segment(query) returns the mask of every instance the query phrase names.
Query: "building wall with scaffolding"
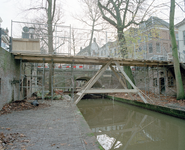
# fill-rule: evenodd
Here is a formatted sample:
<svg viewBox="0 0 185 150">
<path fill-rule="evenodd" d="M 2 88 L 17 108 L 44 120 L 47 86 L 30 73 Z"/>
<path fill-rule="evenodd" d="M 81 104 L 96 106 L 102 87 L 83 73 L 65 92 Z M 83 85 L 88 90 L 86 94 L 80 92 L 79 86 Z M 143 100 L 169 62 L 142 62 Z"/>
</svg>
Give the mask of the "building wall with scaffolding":
<svg viewBox="0 0 185 150">
<path fill-rule="evenodd" d="M 176 96 L 176 84 L 175 75 L 173 70 L 174 70 L 173 66 L 169 66 L 171 67 L 136 67 L 132 68 L 136 85 L 139 89 L 141 89 L 144 93 L 148 95 L 152 95 L 157 98 L 160 98 L 160 94 L 162 96 Z M 181 68 L 182 79 L 183 83 L 185 89 L 185 70 L 181 67 Z"/>
<path fill-rule="evenodd" d="M 1 48 L 0 49 L 0 109 L 2 109 L 3 105 L 10 102 L 18 99 L 19 88 L 19 79 L 20 71 L 19 73 L 20 67 L 20 61 L 14 59 L 14 57 L 12 54 Z"/>
</svg>

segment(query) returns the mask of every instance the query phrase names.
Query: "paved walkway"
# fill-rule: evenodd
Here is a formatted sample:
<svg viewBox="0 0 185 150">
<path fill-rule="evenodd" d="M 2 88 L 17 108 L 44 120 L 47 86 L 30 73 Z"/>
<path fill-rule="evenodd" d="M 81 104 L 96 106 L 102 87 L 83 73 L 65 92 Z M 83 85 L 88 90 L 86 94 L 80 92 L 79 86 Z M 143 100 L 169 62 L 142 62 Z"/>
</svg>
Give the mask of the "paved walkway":
<svg viewBox="0 0 185 150">
<path fill-rule="evenodd" d="M 28 110 L 17 112 L 13 112 L 13 113 L 0 116 L 0 133 L 9 134 L 19 133 L 19 139 L 14 141 L 12 144 L 9 144 L 7 149 L 24 150 L 22 149 L 29 150 L 54 150 L 58 149 L 65 150 L 95 150 L 99 149 L 96 140 L 94 136 L 92 136 L 91 131 L 89 127 L 81 114 L 76 106 L 66 101 L 47 101 L 46 103 L 50 104 L 51 106 L 43 108 L 40 108 L 36 110 Z"/>
</svg>

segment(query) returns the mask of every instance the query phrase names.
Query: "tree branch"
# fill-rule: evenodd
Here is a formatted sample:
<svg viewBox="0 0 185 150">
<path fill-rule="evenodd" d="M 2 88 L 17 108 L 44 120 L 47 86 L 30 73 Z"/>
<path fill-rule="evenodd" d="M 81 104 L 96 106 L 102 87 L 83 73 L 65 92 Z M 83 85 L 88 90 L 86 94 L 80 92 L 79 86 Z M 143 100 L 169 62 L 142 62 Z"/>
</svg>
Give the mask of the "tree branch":
<svg viewBox="0 0 185 150">
<path fill-rule="evenodd" d="M 52 18 L 52 22 L 55 14 L 55 12 L 56 8 L 55 10 L 56 6 L 56 0 L 54 0 L 53 9 Z"/>
<path fill-rule="evenodd" d="M 128 10 L 129 2 L 129 0 L 127 0 L 125 11 L 123 17 L 123 26 L 125 26 L 126 15 Z"/>
<path fill-rule="evenodd" d="M 103 19 L 104 19 L 112 25 L 116 27 L 117 27 L 117 24 L 111 19 L 106 16 L 105 15 L 102 9 L 102 5 L 99 0 L 98 1 L 98 6 L 102 15 Z M 106 7 L 106 9 L 107 9 L 107 8 Z"/>
</svg>

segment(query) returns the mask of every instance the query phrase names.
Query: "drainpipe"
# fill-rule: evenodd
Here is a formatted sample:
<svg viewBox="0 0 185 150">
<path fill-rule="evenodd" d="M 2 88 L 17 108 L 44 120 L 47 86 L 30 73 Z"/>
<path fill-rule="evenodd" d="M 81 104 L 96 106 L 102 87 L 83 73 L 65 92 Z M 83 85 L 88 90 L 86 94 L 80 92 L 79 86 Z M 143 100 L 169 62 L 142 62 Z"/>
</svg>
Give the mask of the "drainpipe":
<svg viewBox="0 0 185 150">
<path fill-rule="evenodd" d="M 0 48 L 1 46 L 1 26 L 0 28 Z"/>
</svg>

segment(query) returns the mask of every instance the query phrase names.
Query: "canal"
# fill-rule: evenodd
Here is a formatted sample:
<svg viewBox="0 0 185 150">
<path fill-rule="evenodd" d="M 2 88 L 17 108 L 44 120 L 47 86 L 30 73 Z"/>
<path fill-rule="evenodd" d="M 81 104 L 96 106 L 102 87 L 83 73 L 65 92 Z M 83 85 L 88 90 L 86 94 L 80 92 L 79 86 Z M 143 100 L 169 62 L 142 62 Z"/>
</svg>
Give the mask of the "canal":
<svg viewBox="0 0 185 150">
<path fill-rule="evenodd" d="M 185 120 L 180 119 L 148 110 L 115 101 L 106 99 L 90 99 L 86 100 L 81 100 L 77 105 L 82 114 L 87 122 L 93 133 L 102 147 L 106 150 L 116 149 L 125 150 L 185 150 Z"/>
</svg>

